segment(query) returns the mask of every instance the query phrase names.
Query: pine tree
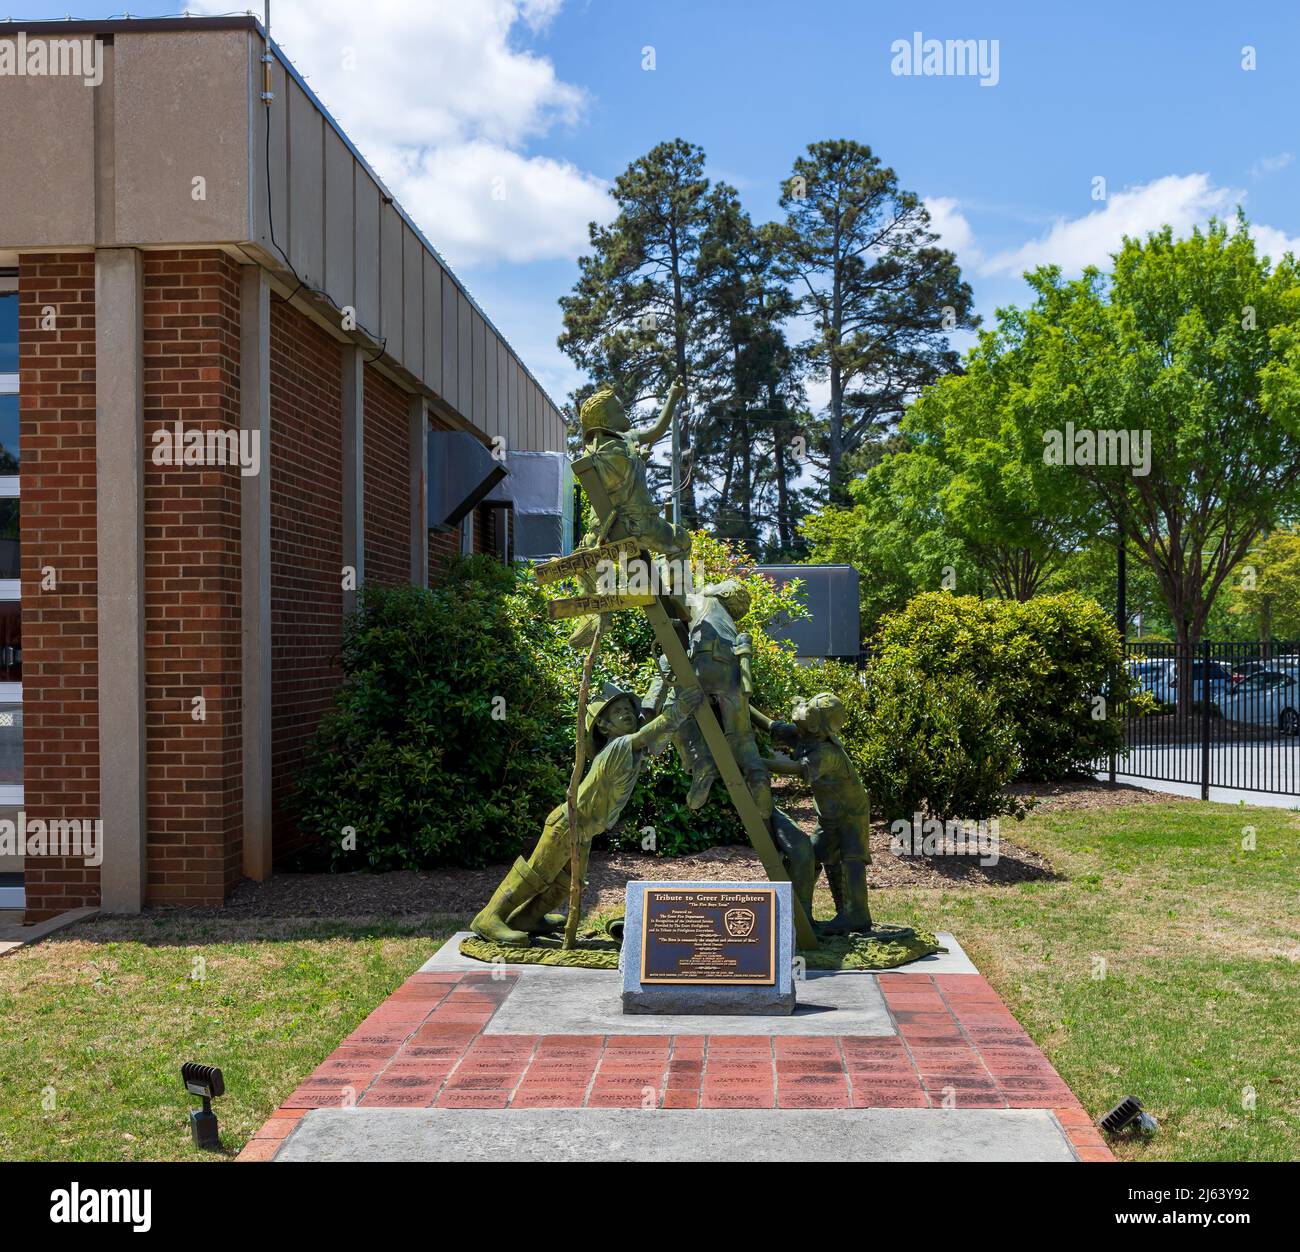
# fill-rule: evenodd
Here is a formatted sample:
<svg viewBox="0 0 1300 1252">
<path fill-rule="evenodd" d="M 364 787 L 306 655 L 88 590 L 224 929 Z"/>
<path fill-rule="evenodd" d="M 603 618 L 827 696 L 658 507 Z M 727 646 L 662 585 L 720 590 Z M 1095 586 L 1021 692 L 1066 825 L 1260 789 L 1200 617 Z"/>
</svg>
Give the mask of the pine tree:
<svg viewBox="0 0 1300 1252">
<path fill-rule="evenodd" d="M 883 166 L 868 146 L 849 139 L 812 143 L 782 187 L 781 206 L 787 216 L 780 234 L 783 274 L 794 286 L 799 312 L 812 320 L 815 332 L 803 346 L 815 374 L 830 383 L 827 456 L 832 496 L 842 496 L 845 458 L 875 434 L 892 427 L 917 391 L 959 364 L 947 338 L 950 331 L 975 327 L 971 293 L 951 252 L 938 247 L 927 210 L 916 195 L 899 187 L 894 170 Z"/>
<path fill-rule="evenodd" d="M 709 181 L 704 174 L 704 152 L 697 146 L 678 139 L 660 144 L 633 163 L 615 181 L 610 193 L 620 209 L 611 226 L 590 225 L 591 252 L 579 259 L 579 277 L 571 294 L 560 299 L 564 328 L 558 342 L 561 349 L 596 381 L 612 383 L 626 405 L 665 395 L 673 379 L 680 376 L 687 386 L 677 417 L 683 468 L 681 519 L 688 527 L 700 524 L 692 477 L 696 378 L 705 341 L 699 270 L 700 243 L 710 219 Z"/>
</svg>

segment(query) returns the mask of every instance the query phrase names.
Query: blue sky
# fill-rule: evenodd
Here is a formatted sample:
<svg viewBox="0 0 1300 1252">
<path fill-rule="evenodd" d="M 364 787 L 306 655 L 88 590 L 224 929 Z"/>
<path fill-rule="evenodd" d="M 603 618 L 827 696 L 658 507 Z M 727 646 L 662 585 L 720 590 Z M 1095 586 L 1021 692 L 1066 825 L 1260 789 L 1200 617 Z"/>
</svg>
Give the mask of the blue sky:
<svg viewBox="0 0 1300 1252">
<path fill-rule="evenodd" d="M 1180 231 L 1243 204 L 1267 250 L 1275 253 L 1300 235 L 1300 4 L 1091 0 L 1087 5 L 856 0 L 368 0 L 274 0 L 275 32 L 290 57 L 558 400 L 577 378 L 556 347 L 558 297 L 570 288 L 590 218 L 610 214 L 605 186 L 633 159 L 662 139 L 681 136 L 706 149 L 711 175 L 731 181 L 758 220 L 776 213 L 777 184 L 809 141 L 842 135 L 869 143 L 906 186 L 929 200 L 946 242 L 955 249 L 983 314 L 1023 297 L 1020 269 L 1050 259 L 1070 270 L 1103 258 L 1122 236 L 1172 221 Z M 924 38 L 997 40 L 998 82 L 985 87 L 974 77 L 895 75 L 891 45 L 920 31 Z M 107 16 L 107 8 L 61 2 L 46 15 Z M 174 13 L 177 4 L 136 0 L 135 17 Z M 230 0 L 190 0 L 194 11 L 227 11 Z M 1245 46 L 1255 48 L 1256 69 L 1242 69 Z M 1097 177 L 1105 178 L 1106 200 L 1092 198 Z"/>
</svg>

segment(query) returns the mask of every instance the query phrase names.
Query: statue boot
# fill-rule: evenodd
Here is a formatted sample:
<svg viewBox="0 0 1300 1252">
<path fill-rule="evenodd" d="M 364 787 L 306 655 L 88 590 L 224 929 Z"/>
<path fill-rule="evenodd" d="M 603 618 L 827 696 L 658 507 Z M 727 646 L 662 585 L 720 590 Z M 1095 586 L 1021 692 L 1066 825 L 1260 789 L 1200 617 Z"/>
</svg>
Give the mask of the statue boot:
<svg viewBox="0 0 1300 1252">
<path fill-rule="evenodd" d="M 532 934 L 550 934 L 562 929 L 567 921 L 565 912 L 551 912 L 568 899 L 571 876 L 567 870 L 563 870 L 553 882 L 510 915 L 508 922 L 512 928 Z"/>
<path fill-rule="evenodd" d="M 822 926 L 822 934 L 870 933 L 874 926 L 869 909 L 865 861 L 855 859 L 843 861 L 839 864 L 826 866 L 828 880 L 837 909 L 836 916 Z"/>
<path fill-rule="evenodd" d="M 844 913 L 844 891 L 843 868 L 841 864 L 827 862 L 823 866 L 831 896 L 835 907 L 835 914 L 832 919 L 814 922 L 814 931 L 820 935 L 840 934 L 844 932 L 838 928 L 838 924 Z"/>
<path fill-rule="evenodd" d="M 480 937 L 509 947 L 529 947 L 531 942 L 528 932 L 511 928 L 507 921 L 519 910 L 546 890 L 549 885 L 523 858 L 518 858 L 498 887 L 489 902 L 471 922 L 471 930 Z"/>
<path fill-rule="evenodd" d="M 713 784 L 719 777 L 718 770 L 710 758 L 706 761 L 697 761 L 692 772 L 692 780 L 687 799 L 688 808 L 692 810 L 700 810 L 708 800 Z"/>
</svg>

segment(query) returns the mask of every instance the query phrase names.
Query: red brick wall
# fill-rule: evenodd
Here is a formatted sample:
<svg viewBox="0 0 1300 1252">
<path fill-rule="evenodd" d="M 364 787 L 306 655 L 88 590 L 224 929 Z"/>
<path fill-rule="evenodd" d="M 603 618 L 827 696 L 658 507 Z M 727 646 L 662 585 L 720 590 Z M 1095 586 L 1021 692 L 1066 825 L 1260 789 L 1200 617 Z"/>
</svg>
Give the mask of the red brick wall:
<svg viewBox="0 0 1300 1252">
<path fill-rule="evenodd" d="M 329 709 L 342 676 L 339 665 L 342 613 L 342 479 L 341 354 L 338 344 L 314 323 L 279 300 L 271 300 L 271 438 L 272 742 L 273 844 L 277 858 L 303 845 L 289 808 L 293 783 L 302 763 L 305 747 L 322 714 Z"/>
<path fill-rule="evenodd" d="M 187 431 L 238 430 L 240 421 L 240 282 L 238 265 L 220 252 L 148 252 L 144 256 L 145 630 L 148 849 L 147 900 L 151 903 L 217 907 L 242 874 L 240 475 L 238 465 L 154 464 L 155 432 Z M 206 701 L 197 721 L 194 698 Z"/>
<path fill-rule="evenodd" d="M 25 810 L 30 820 L 99 818 L 95 420 L 94 260 L 89 253 L 22 258 L 19 273 L 20 310 L 21 578 L 23 641 Z M 77 860 L 28 857 L 25 864 L 28 921 L 41 920 L 63 910 L 98 904 L 100 871 Z M 40 323 L 46 305 L 54 309 L 54 328 L 42 330 Z M 42 591 L 42 569 L 51 566 L 57 585 Z"/>
<path fill-rule="evenodd" d="M 402 585 L 410 582 L 409 431 L 409 397 L 370 365 L 365 367 L 364 385 L 364 555 L 365 581 L 383 585 Z"/>
</svg>

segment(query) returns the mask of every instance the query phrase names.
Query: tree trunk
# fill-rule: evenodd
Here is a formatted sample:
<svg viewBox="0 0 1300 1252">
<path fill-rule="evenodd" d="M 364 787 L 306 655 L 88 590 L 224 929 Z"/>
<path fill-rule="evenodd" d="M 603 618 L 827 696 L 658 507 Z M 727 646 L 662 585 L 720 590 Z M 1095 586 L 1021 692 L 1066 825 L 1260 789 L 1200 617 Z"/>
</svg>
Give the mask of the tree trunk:
<svg viewBox="0 0 1300 1252">
<path fill-rule="evenodd" d="M 774 432 L 775 467 L 777 483 L 777 515 L 776 522 L 778 543 L 782 556 L 788 556 L 793 546 L 791 532 L 789 508 L 789 497 L 785 456 L 785 437 L 779 430 Z"/>
</svg>

